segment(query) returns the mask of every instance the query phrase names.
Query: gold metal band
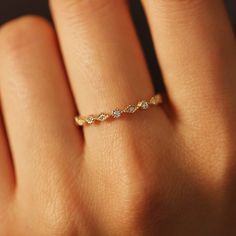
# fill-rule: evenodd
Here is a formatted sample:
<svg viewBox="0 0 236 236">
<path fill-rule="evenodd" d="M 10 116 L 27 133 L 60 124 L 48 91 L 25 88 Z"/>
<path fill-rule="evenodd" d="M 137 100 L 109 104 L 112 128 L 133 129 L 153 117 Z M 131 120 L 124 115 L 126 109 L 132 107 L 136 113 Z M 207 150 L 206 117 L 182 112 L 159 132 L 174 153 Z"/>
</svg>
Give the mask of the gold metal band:
<svg viewBox="0 0 236 236">
<path fill-rule="evenodd" d="M 96 122 L 100 122 L 108 120 L 109 118 L 113 118 L 115 119 L 119 118 L 124 114 L 132 114 L 139 110 L 139 109 L 146 110 L 152 106 L 154 105 L 158 105 L 162 103 L 162 97 L 160 94 L 156 94 L 158 95 L 153 96 L 149 101 L 143 100 L 139 102 L 136 104 L 129 105 L 123 109 L 115 109 L 110 113 L 101 113 L 97 115 L 81 116 L 77 116 L 75 117 L 75 121 L 76 125 L 81 126 L 86 125 L 90 125 L 95 123 Z"/>
</svg>

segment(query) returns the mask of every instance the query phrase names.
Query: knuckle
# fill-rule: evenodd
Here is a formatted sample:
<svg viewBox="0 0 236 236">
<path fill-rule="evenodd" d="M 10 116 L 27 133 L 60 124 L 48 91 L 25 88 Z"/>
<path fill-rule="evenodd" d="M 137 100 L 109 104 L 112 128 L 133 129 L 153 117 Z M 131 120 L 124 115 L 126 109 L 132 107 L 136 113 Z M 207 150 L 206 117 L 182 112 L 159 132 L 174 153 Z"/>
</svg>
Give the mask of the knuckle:
<svg viewBox="0 0 236 236">
<path fill-rule="evenodd" d="M 174 16 L 174 19 L 182 22 L 183 21 L 179 16 L 181 13 L 183 20 L 186 17 L 192 16 L 193 13 L 198 15 L 203 12 L 201 11 L 204 9 L 211 8 L 212 6 L 212 1 L 200 0 L 172 0 L 168 1 L 164 0 L 162 0 L 158 2 L 158 7 L 156 7 L 156 15 L 160 14 L 167 18 L 165 19 L 171 20 Z"/>
<path fill-rule="evenodd" d="M 8 53 L 22 51 L 20 50 L 25 49 L 31 45 L 40 41 L 53 35 L 52 32 L 53 32 L 48 22 L 42 18 L 37 16 L 25 16 L 11 21 L 7 23 L 0 28 L 0 52 L 4 51 L 4 53 L 8 55 Z"/>
<path fill-rule="evenodd" d="M 74 16 L 78 17 L 78 15 L 89 15 L 100 12 L 113 4 L 117 3 L 117 1 L 108 0 L 93 0 L 89 1 L 85 0 L 78 0 L 80 1 L 74 0 L 70 0 L 66 1 L 60 0 L 51 0 L 49 4 L 53 7 L 51 8 L 57 8 L 60 12 L 60 13 L 65 15 L 69 17 L 73 17 Z M 120 0 L 118 1 L 119 3 L 120 1 Z M 66 8 L 66 12 L 65 10 Z"/>
<path fill-rule="evenodd" d="M 76 198 L 77 198 L 77 194 L 69 180 L 65 180 L 65 178 L 59 177 L 54 176 L 52 180 L 48 180 L 47 186 L 43 186 L 43 183 L 40 183 L 36 192 L 28 193 L 28 199 L 22 198 L 23 189 L 19 190 L 21 191 L 18 195 L 18 204 L 23 211 L 23 218 L 29 220 L 22 220 L 22 217 L 16 219 L 21 228 L 24 228 L 26 224 L 32 228 L 36 233 L 42 229 L 44 235 L 73 235 L 76 230 L 76 219 L 80 217 L 79 214 Z M 34 212 L 31 212 L 29 205 L 30 202 L 34 207 Z M 36 221 L 34 220 L 40 218 L 40 221 Z M 31 214 L 31 218 L 26 218 Z"/>
<path fill-rule="evenodd" d="M 180 0 L 182 1 L 178 0 L 172 0 L 168 1 L 164 0 L 161 0 L 160 3 L 162 5 L 175 6 L 179 5 L 184 6 L 197 5 L 203 2 L 207 3 L 206 2 L 208 1 L 202 0 Z"/>
<path fill-rule="evenodd" d="M 115 210 L 113 211 L 119 213 L 114 217 L 116 218 L 116 222 L 119 222 L 119 228 L 124 229 L 122 230 L 132 232 L 136 233 L 135 230 L 139 231 L 140 229 L 140 225 L 142 225 L 144 219 L 146 215 L 148 215 L 152 213 L 152 205 L 155 200 L 154 197 L 154 193 L 153 188 L 148 188 L 146 183 L 145 185 L 144 181 L 142 181 L 142 183 L 135 180 L 132 185 L 128 186 L 127 187 L 126 191 L 129 192 L 125 197 L 121 198 L 120 205 L 117 205 Z M 118 200 L 115 202 L 119 202 Z"/>
<path fill-rule="evenodd" d="M 136 231 L 140 230 L 141 223 L 146 215 L 152 214 L 152 205 L 156 198 L 154 188 L 154 181 L 150 177 L 146 170 L 136 170 L 136 167 L 129 166 L 129 163 L 126 169 L 113 171 L 113 178 L 111 179 L 113 187 L 109 187 L 110 193 L 106 197 L 102 197 L 106 201 L 102 204 L 106 213 L 109 217 L 105 219 L 106 226 L 107 225 L 113 226 L 112 222 L 116 222 L 116 228 L 112 228 L 110 232 L 122 232 L 121 235 L 125 235 L 124 232 L 130 232 L 137 233 Z M 126 173 L 125 176 L 119 174 L 120 171 L 124 171 Z M 118 171 L 117 176 L 114 172 Z M 104 187 L 108 189 L 108 185 Z M 103 178 L 107 179 L 106 177 Z"/>
</svg>

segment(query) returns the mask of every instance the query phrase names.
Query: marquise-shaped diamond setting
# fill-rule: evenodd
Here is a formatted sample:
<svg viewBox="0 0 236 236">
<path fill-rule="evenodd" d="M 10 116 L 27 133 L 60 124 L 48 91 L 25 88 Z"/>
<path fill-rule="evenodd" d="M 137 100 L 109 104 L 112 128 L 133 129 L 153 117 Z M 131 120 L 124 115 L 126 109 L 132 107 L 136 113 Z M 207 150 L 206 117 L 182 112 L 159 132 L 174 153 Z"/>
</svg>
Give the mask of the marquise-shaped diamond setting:
<svg viewBox="0 0 236 236">
<path fill-rule="evenodd" d="M 102 113 L 98 115 L 97 118 L 98 121 L 104 121 L 109 118 L 109 115 L 105 113 Z"/>
<path fill-rule="evenodd" d="M 161 104 L 163 102 L 161 94 L 158 94 L 154 96 L 149 100 L 143 100 L 135 104 L 129 105 L 123 109 L 115 109 L 110 113 L 101 113 L 97 115 L 81 116 L 77 116 L 75 117 L 75 121 L 77 125 L 82 126 L 88 124 L 90 125 L 96 122 L 97 121 L 101 122 L 105 121 L 111 117 L 115 119 L 119 118 L 125 114 L 125 113 L 128 114 L 126 115 L 135 113 L 138 110 L 146 110 L 152 106 Z"/>
</svg>

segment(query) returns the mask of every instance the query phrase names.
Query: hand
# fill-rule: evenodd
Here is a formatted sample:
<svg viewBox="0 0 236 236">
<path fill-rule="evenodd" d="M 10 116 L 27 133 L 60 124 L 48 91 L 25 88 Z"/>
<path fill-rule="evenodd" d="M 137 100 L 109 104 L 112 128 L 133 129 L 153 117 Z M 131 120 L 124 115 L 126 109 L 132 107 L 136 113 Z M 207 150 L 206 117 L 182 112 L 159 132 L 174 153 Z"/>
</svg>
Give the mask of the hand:
<svg viewBox="0 0 236 236">
<path fill-rule="evenodd" d="M 222 1 L 199 0 L 185 1 L 170 0 L 143 1 L 166 88 L 166 95 L 162 105 L 109 122 L 79 128 L 74 125 L 74 116 L 79 113 L 87 115 L 122 107 L 153 96 L 154 90 L 141 48 L 134 29 L 127 4 L 123 1 L 94 0 L 90 1 L 66 0 L 51 0 L 51 8 L 56 26 L 56 30 L 45 21 L 37 17 L 22 17 L 0 28 L 0 86 L 1 108 L 0 149 L 0 235 L 11 236 L 109 235 L 113 236 L 138 235 L 207 235 L 236 235 L 236 201 L 236 161 L 236 52 L 235 39 Z"/>
</svg>

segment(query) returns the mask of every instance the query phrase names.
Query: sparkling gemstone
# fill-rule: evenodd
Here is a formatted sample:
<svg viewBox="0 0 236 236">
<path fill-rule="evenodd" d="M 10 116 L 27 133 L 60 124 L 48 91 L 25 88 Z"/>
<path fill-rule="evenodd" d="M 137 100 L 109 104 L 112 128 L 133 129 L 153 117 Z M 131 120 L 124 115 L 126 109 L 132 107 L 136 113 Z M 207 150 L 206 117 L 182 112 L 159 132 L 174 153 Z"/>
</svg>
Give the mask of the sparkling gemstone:
<svg viewBox="0 0 236 236">
<path fill-rule="evenodd" d="M 141 101 L 138 105 L 143 109 L 148 109 L 149 107 L 149 105 L 147 101 Z"/>
<path fill-rule="evenodd" d="M 138 108 L 134 105 L 130 105 L 126 108 L 125 112 L 130 113 L 134 113 L 137 109 Z"/>
<path fill-rule="evenodd" d="M 151 104 L 155 105 L 161 102 L 161 98 L 160 95 L 155 95 L 157 96 L 152 97 L 150 101 Z"/>
<path fill-rule="evenodd" d="M 119 118 L 120 117 L 122 113 L 121 110 L 117 109 L 116 109 L 112 111 L 112 117 L 115 118 Z"/>
<path fill-rule="evenodd" d="M 150 103 L 154 105 L 156 105 L 158 102 L 157 97 L 155 96 L 151 98 Z"/>
<path fill-rule="evenodd" d="M 94 123 L 95 120 L 93 116 L 88 116 L 86 120 L 88 124 L 90 124 Z"/>
<path fill-rule="evenodd" d="M 108 114 L 102 113 L 98 115 L 97 120 L 101 121 L 105 121 L 109 116 Z"/>
</svg>

